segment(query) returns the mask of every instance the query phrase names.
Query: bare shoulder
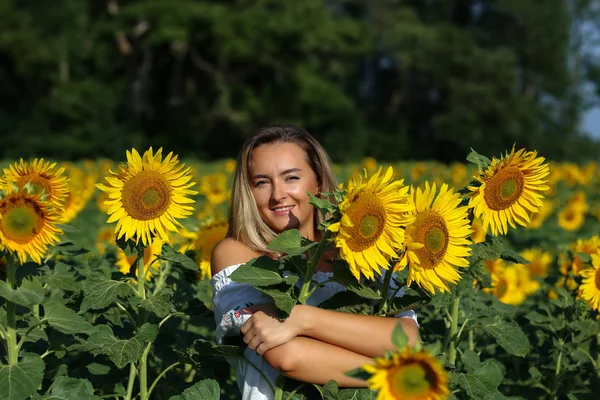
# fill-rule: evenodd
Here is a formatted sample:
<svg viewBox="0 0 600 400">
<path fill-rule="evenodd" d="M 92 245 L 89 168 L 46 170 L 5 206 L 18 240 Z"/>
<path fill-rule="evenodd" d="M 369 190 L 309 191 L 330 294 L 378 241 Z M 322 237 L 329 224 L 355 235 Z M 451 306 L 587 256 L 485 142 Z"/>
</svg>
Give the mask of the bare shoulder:
<svg viewBox="0 0 600 400">
<path fill-rule="evenodd" d="M 245 263 L 253 258 L 259 257 L 260 255 L 242 243 L 232 238 L 225 238 L 214 247 L 211 258 L 211 272 L 213 276 L 228 266 Z"/>
</svg>

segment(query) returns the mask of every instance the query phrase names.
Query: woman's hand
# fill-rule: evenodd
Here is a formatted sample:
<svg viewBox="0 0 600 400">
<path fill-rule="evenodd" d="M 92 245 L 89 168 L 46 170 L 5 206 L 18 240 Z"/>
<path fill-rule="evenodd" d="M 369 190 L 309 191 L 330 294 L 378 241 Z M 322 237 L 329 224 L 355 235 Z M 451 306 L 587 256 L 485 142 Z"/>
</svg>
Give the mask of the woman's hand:
<svg viewBox="0 0 600 400">
<path fill-rule="evenodd" d="M 291 316 L 284 321 L 277 320 L 275 307 L 271 304 L 261 304 L 243 309 L 242 312 L 252 314 L 252 317 L 242 326 L 241 331 L 245 343 L 258 354 L 262 355 L 267 351 L 273 348 L 288 342 L 300 334 L 300 326 L 294 322 Z"/>
</svg>

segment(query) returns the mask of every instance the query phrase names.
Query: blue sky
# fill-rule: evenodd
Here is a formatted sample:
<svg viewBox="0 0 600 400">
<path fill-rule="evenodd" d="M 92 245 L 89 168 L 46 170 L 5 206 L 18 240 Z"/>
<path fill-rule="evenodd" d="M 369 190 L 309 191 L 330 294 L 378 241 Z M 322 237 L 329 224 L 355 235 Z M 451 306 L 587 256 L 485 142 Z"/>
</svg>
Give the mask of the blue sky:
<svg viewBox="0 0 600 400">
<path fill-rule="evenodd" d="M 594 108 L 586 113 L 583 118 L 582 122 L 582 126 L 583 130 L 589 133 L 593 137 L 600 139 L 600 108 Z"/>
</svg>

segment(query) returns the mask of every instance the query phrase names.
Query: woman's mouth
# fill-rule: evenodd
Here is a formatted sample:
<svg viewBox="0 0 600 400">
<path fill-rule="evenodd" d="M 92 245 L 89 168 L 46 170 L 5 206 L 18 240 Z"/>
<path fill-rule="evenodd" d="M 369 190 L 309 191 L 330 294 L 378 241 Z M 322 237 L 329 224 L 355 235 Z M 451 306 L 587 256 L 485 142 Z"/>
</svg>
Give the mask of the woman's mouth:
<svg viewBox="0 0 600 400">
<path fill-rule="evenodd" d="M 291 206 L 286 206 L 276 207 L 272 209 L 273 212 L 278 215 L 287 215 L 294 206 L 293 205 Z"/>
</svg>

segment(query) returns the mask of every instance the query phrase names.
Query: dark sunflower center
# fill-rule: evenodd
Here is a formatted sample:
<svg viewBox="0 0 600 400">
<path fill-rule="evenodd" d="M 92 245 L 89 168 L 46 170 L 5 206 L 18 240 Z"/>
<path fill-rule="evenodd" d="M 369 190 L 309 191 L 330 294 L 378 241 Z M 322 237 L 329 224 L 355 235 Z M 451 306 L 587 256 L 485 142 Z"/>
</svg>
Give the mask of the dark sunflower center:
<svg viewBox="0 0 600 400">
<path fill-rule="evenodd" d="M 0 222 L 0 228 L 7 239 L 21 244 L 28 243 L 42 230 L 44 222 L 44 217 L 40 210 L 35 205 L 25 201 L 18 201 L 20 202 L 10 204 L 4 213 Z"/>
<path fill-rule="evenodd" d="M 595 275 L 595 284 L 597 289 L 600 290 L 600 269 L 597 269 Z"/>
<path fill-rule="evenodd" d="M 171 203 L 172 193 L 172 189 L 170 184 L 166 178 L 157 172 L 153 171 L 141 171 L 126 182 L 122 190 L 122 201 L 125 211 L 133 218 L 139 220 L 149 220 L 157 218 L 164 214 Z"/>
<path fill-rule="evenodd" d="M 371 247 L 377 240 L 385 228 L 386 216 L 385 209 L 380 199 L 371 194 L 362 194 L 355 199 L 346 212 L 353 224 L 353 227 L 349 229 L 350 233 L 350 237 L 347 241 L 348 246 L 352 251 L 359 252 Z"/>
<path fill-rule="evenodd" d="M 416 219 L 411 229 L 411 235 L 414 242 L 423 244 L 423 246 L 415 251 L 420 261 L 423 268 L 435 268 L 443 258 L 448 247 L 449 241 L 449 233 L 445 221 L 438 212 L 432 210 L 428 210 L 418 214 Z"/>
<path fill-rule="evenodd" d="M 429 378 L 428 373 L 420 363 L 413 363 L 397 369 L 393 379 L 394 390 L 393 391 L 397 396 L 398 399 L 405 398 L 419 398 L 428 394 L 431 387 L 431 382 L 427 379 Z"/>
<path fill-rule="evenodd" d="M 506 209 L 519 200 L 524 190 L 524 175 L 520 169 L 512 166 L 500 169 L 487 183 L 484 192 L 484 198 L 487 205 L 490 209 L 497 211 Z"/>
<path fill-rule="evenodd" d="M 378 228 L 380 224 L 377 216 L 369 215 L 365 215 L 360 223 L 359 228 L 359 232 L 364 238 L 368 238 L 374 235 L 378 232 Z"/>
</svg>

